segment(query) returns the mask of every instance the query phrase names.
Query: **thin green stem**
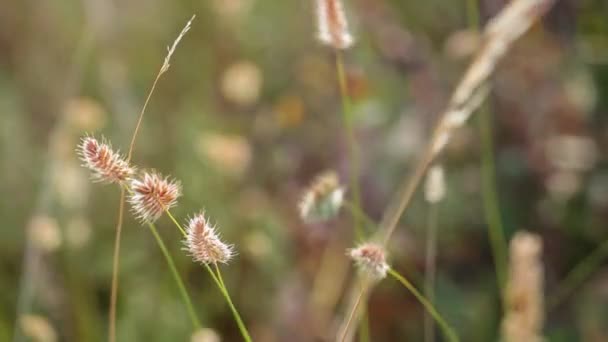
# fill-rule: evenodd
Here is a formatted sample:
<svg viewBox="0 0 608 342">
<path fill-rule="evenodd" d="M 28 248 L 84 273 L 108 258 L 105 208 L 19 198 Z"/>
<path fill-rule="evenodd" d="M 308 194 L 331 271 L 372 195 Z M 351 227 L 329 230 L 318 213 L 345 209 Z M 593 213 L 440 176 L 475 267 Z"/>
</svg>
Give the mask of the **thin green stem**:
<svg viewBox="0 0 608 342">
<path fill-rule="evenodd" d="M 211 276 L 221 292 L 230 308 L 239 329 L 244 340 L 248 342 L 251 342 L 252 340 L 246 327 L 238 311 L 234 305 L 232 301 L 228 291 L 225 285 L 218 265 L 214 264 L 216 272 L 215 274 L 214 272 L 208 264 L 203 264 Z"/>
<path fill-rule="evenodd" d="M 429 301 L 434 304 L 435 298 L 436 259 L 437 243 L 438 209 L 438 203 L 429 203 L 429 207 L 427 227 L 427 234 L 426 257 L 425 263 L 426 265 L 424 292 Z M 427 342 L 431 342 L 435 340 L 435 333 L 432 318 L 427 311 L 424 318 L 424 340 Z"/>
<path fill-rule="evenodd" d="M 165 211 L 167 215 L 180 231 L 185 238 L 187 236 L 186 232 L 183 228 L 179 223 L 168 209 L 165 209 Z"/>
<path fill-rule="evenodd" d="M 481 166 L 482 178 L 482 192 L 484 211 L 488 225 L 488 231 L 495 264 L 498 287 L 502 296 L 506 282 L 507 268 L 507 240 L 505 235 L 500 212 L 500 206 L 497 193 L 495 176 L 496 172 L 493 151 L 492 126 L 489 113 L 483 106 L 478 115 L 479 125 L 481 138 L 482 160 Z"/>
<path fill-rule="evenodd" d="M 500 212 L 500 207 L 496 184 L 496 170 L 494 156 L 494 146 L 492 134 L 493 127 L 489 110 L 487 104 L 482 104 L 478 112 L 478 120 L 481 142 L 481 160 L 482 186 L 484 213 L 488 224 L 488 232 L 491 245 L 496 272 L 497 283 L 501 296 L 501 300 L 504 295 L 504 287 L 506 283 L 507 253 L 507 241 L 505 235 Z M 477 0 L 467 0 L 467 13 L 469 25 L 472 29 L 479 30 L 480 24 L 480 18 Z"/>
<path fill-rule="evenodd" d="M 158 244 L 168 264 L 174 279 L 178 286 L 182 298 L 186 305 L 188 313 L 193 324 L 195 328 L 200 328 L 201 324 L 195 311 L 190 297 L 182 280 L 178 272 L 172 257 L 169 253 L 167 248 L 153 223 L 147 223 Z"/>
<path fill-rule="evenodd" d="M 341 95 L 343 120 L 347 136 L 350 161 L 350 186 L 352 190 L 354 204 L 357 208 L 361 208 L 361 192 L 359 182 L 360 177 L 358 148 L 354 129 L 352 107 L 351 100 L 348 89 L 345 70 L 341 52 L 337 50 L 335 51 L 336 59 L 336 64 L 337 76 Z M 356 238 L 360 240 L 363 238 L 363 231 L 360 218 L 356 215 L 353 216 Z"/>
<path fill-rule="evenodd" d="M 548 311 L 552 311 L 556 308 L 571 294 L 593 273 L 608 256 L 608 239 L 599 245 L 593 252 L 586 257 L 573 268 L 562 282 L 558 286 L 556 291 L 552 295 L 548 297 L 547 302 Z"/>
<path fill-rule="evenodd" d="M 451 342 L 458 342 L 459 338 L 454 331 L 450 326 L 443 318 L 435 308 L 432 303 L 427 300 L 405 277 L 400 274 L 394 269 L 390 268 L 388 273 L 398 281 L 415 296 L 418 300 L 425 308 L 432 317 L 436 320 L 438 324 L 441 328 L 447 340 Z"/>
</svg>

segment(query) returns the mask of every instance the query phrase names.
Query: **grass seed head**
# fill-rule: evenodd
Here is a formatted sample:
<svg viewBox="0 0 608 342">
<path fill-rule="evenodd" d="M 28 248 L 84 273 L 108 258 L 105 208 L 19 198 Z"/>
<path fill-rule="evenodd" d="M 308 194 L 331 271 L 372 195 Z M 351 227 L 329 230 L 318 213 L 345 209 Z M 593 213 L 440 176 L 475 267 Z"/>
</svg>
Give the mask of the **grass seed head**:
<svg viewBox="0 0 608 342">
<path fill-rule="evenodd" d="M 233 246 L 226 244 L 220 240 L 219 235 L 214 227 L 210 225 L 203 213 L 199 213 L 190 219 L 186 228 L 187 234 L 186 238 L 184 242 L 186 249 L 191 255 L 195 261 L 206 264 L 228 263 L 234 255 Z"/>
<path fill-rule="evenodd" d="M 181 195 L 181 187 L 179 183 L 155 172 L 146 172 L 139 178 L 135 178 L 131 180 L 130 185 L 131 193 L 129 197 L 129 202 L 131 203 L 133 211 L 138 218 L 145 222 L 154 222 L 162 215 L 165 210 L 168 210 L 177 205 L 177 200 Z"/>
<path fill-rule="evenodd" d="M 378 280 L 385 278 L 389 269 L 389 266 L 386 261 L 386 256 L 384 248 L 378 244 L 367 242 L 353 249 L 348 250 L 348 255 L 354 260 L 355 264 L 359 267 L 360 271 L 368 275 L 373 279 Z"/>
<path fill-rule="evenodd" d="M 337 174 L 332 171 L 327 171 L 316 178 L 304 194 L 299 204 L 300 217 L 307 223 L 314 223 L 329 220 L 337 215 L 343 203 L 344 193 L 344 188 L 340 186 Z"/>
<path fill-rule="evenodd" d="M 352 46 L 354 42 L 354 38 L 349 31 L 348 24 L 341 0 L 317 0 L 317 35 L 320 42 L 336 49 L 346 49 Z"/>
<path fill-rule="evenodd" d="M 124 183 L 133 175 L 135 171 L 123 157 L 117 152 L 112 150 L 111 145 L 102 140 L 101 142 L 93 137 L 87 136 L 82 139 L 77 149 L 79 155 L 84 163 L 83 166 L 89 168 L 93 173 L 93 179 L 101 182 L 112 183 Z"/>
</svg>

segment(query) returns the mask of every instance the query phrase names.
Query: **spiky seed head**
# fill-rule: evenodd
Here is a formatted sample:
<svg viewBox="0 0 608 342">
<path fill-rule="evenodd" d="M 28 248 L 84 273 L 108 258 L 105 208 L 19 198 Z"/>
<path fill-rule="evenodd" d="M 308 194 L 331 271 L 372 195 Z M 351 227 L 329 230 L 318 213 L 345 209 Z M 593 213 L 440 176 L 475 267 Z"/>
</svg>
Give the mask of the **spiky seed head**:
<svg viewBox="0 0 608 342">
<path fill-rule="evenodd" d="M 191 255 L 195 261 L 206 264 L 227 263 L 233 257 L 234 253 L 233 246 L 226 244 L 220 240 L 219 234 L 216 232 L 216 228 L 210 225 L 202 212 L 190 218 L 186 229 L 187 235 L 184 242 L 185 248 Z"/>
<path fill-rule="evenodd" d="M 317 12 L 317 36 L 321 43 L 328 45 L 336 49 L 346 49 L 352 46 L 354 39 L 349 31 L 348 24 L 341 0 L 316 0 Z"/>
<path fill-rule="evenodd" d="M 177 204 L 177 200 L 181 195 L 181 187 L 179 183 L 155 172 L 146 172 L 139 178 L 133 178 L 130 183 L 131 194 L 129 198 L 134 214 L 140 219 L 145 222 L 154 222 L 160 217 L 165 210 L 169 210 Z"/>
<path fill-rule="evenodd" d="M 299 204 L 300 217 L 307 223 L 313 223 L 325 221 L 334 217 L 337 215 L 342 205 L 344 196 L 344 188 L 340 186 L 337 174 L 331 170 L 318 175 L 313 182 L 305 192 Z"/>
<path fill-rule="evenodd" d="M 444 171 L 443 167 L 440 165 L 435 165 L 429 169 L 425 185 L 425 198 L 427 202 L 432 203 L 438 203 L 445 197 L 446 189 Z"/>
<path fill-rule="evenodd" d="M 348 250 L 348 254 L 363 273 L 369 275 L 372 279 L 379 280 L 385 278 L 389 269 L 389 266 L 386 261 L 385 249 L 379 244 L 367 242 L 353 249 Z"/>
<path fill-rule="evenodd" d="M 123 157 L 117 152 L 113 151 L 110 144 L 102 140 L 101 142 L 93 137 L 88 136 L 83 138 L 78 146 L 77 150 L 85 167 L 89 168 L 93 173 L 93 178 L 97 181 L 109 183 L 124 183 L 133 175 L 135 171 Z"/>
</svg>

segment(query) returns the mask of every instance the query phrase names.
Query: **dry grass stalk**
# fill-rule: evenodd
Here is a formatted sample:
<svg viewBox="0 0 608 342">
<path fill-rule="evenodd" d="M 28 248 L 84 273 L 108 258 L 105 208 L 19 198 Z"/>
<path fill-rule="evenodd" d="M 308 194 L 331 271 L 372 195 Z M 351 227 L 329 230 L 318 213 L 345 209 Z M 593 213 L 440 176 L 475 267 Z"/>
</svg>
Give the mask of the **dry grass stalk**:
<svg viewBox="0 0 608 342">
<path fill-rule="evenodd" d="M 389 205 L 381 221 L 378 239 L 386 245 L 395 229 L 401 216 L 409 204 L 418 186 L 424 177 L 426 170 L 439 153 L 443 151 L 455 129 L 462 127 L 487 96 L 489 88 L 486 82 L 498 63 L 509 49 L 513 42 L 529 29 L 552 5 L 553 0 L 515 0 L 508 5 L 495 17 L 487 24 L 484 34 L 484 41 L 481 48 L 455 90 L 448 104 L 420 161 L 417 165 L 411 177 L 407 177 L 401 186 L 396 198 Z M 346 312 L 354 311 L 353 305 Z"/>
<path fill-rule="evenodd" d="M 504 342 L 517 342 L 521 341 L 538 342 L 542 341 L 542 330 L 544 319 L 544 294 L 543 287 L 544 272 L 541 260 L 542 248 L 542 239 L 537 235 L 526 232 L 518 232 L 511 241 L 510 248 L 510 264 L 509 277 L 505 292 L 506 310 L 502 325 L 502 336 Z"/>
<path fill-rule="evenodd" d="M 121 237 L 124 214 L 125 196 L 125 189 L 121 187 L 121 192 L 119 202 L 119 208 L 117 218 L 113 258 L 111 294 L 109 316 L 109 325 L 108 342 L 116 342 L 116 308 L 118 285 L 118 273 L 120 253 Z M 170 60 L 178 44 L 187 32 L 190 30 L 191 24 L 195 17 L 194 14 L 187 23 L 169 49 L 168 47 L 168 52 L 161 67 L 154 80 L 139 115 L 131 140 L 127 156 L 127 163 L 131 160 L 136 140 L 143 118 L 145 111 L 160 78 L 170 67 Z"/>
</svg>

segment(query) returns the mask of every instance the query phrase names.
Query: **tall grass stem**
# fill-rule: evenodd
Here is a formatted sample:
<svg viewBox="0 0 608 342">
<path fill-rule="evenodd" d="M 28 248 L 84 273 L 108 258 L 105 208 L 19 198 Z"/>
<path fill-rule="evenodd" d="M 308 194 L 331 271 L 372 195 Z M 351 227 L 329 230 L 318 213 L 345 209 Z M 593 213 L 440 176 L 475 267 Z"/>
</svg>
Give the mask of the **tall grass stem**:
<svg viewBox="0 0 608 342">
<path fill-rule="evenodd" d="M 173 259 L 168 251 L 166 246 L 158 232 L 154 224 L 148 222 L 148 227 L 149 227 L 158 244 L 160 249 L 166 260 L 175 281 L 178 286 L 180 294 L 183 300 L 186 305 L 188 313 L 193 325 L 196 329 L 201 328 L 200 321 L 194 309 L 191 299 L 181 278 L 178 272 Z"/>
</svg>

